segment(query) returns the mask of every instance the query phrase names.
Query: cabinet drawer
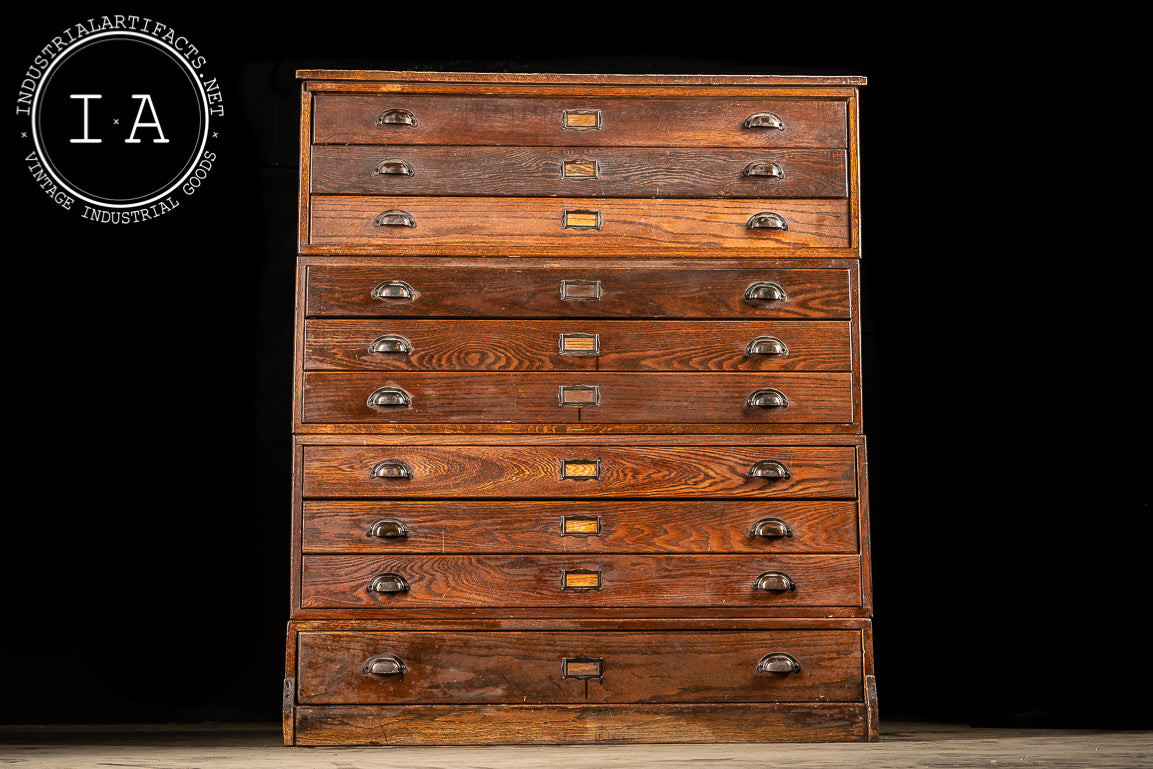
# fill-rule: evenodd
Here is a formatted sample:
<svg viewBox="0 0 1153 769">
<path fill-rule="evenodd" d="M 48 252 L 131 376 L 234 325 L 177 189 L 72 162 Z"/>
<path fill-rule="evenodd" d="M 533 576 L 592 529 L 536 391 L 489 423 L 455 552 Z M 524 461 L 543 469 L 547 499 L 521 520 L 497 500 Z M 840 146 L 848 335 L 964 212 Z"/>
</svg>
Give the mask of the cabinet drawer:
<svg viewBox="0 0 1153 769">
<path fill-rule="evenodd" d="M 861 558 L 856 555 L 630 555 L 584 553 L 556 555 L 303 555 L 301 576 L 302 606 L 307 609 L 343 608 L 401 610 L 473 607 L 754 607 L 758 608 L 856 606 L 862 605 Z"/>
<path fill-rule="evenodd" d="M 303 447 L 303 495 L 307 498 L 448 498 L 457 499 L 501 497 L 546 498 L 633 497 L 771 497 L 813 499 L 854 499 L 856 495 L 856 450 L 851 446 L 706 445 L 676 446 L 622 446 L 587 444 L 564 446 L 539 445 L 359 446 L 308 445 Z"/>
<path fill-rule="evenodd" d="M 609 320 L 519 321 L 475 320 L 465 324 L 455 320 L 423 320 L 397 319 L 386 321 L 310 320 L 305 324 L 305 370 L 482 371 L 851 371 L 850 326 L 847 321 L 613 321 Z"/>
<path fill-rule="evenodd" d="M 397 144 L 535 146 L 824 147 L 843 148 L 847 146 L 847 103 L 843 100 L 796 100 L 776 98 L 630 98 L 617 95 L 545 98 L 468 96 L 393 93 L 383 94 L 317 93 L 313 95 L 312 143 L 317 144 Z"/>
<path fill-rule="evenodd" d="M 672 198 L 685 197 L 763 198 L 793 197 L 810 198 L 847 196 L 846 152 L 839 149 L 778 149 L 766 150 L 710 148 L 462 147 L 388 145 L 384 146 L 316 146 L 312 151 L 310 182 L 313 195 L 383 195 Z"/>
<path fill-rule="evenodd" d="M 415 253 L 552 253 L 586 249 L 609 249 L 626 252 L 669 251 L 697 248 L 738 252 L 734 256 L 802 248 L 847 248 L 850 244 L 850 213 L 845 199 L 692 199 L 611 199 L 494 197 L 476 198 L 353 196 L 313 196 L 310 201 L 310 244 L 327 246 L 399 249 Z"/>
<path fill-rule="evenodd" d="M 407 704 L 448 703 L 584 704 L 593 703 L 860 701 L 863 688 L 860 632 L 852 630 L 779 630 L 771 631 L 675 632 L 456 632 L 441 634 L 418 632 L 301 632 L 297 660 L 298 695 L 300 704 L 371 703 Z"/>
<path fill-rule="evenodd" d="M 307 553 L 542 553 L 546 552 L 663 553 L 857 553 L 859 547 L 857 502 L 846 500 L 815 501 L 717 500 L 652 500 L 478 501 L 453 499 L 449 501 L 403 501 L 307 500 L 303 503 L 302 550 Z"/>
<path fill-rule="evenodd" d="M 376 266 L 308 266 L 306 280 L 306 314 L 311 317 L 499 317 L 506 318 L 563 317 L 676 318 L 781 318 L 848 319 L 851 314 L 849 270 L 840 269 L 789 269 L 785 268 L 723 269 L 704 267 L 677 269 L 647 267 L 607 268 L 591 265 L 572 267 L 528 267 L 517 265 L 442 267 L 383 264 Z"/>
<path fill-rule="evenodd" d="M 482 424 L 505 423 L 530 424 L 664 424 L 697 423 L 764 424 L 849 423 L 853 421 L 852 379 L 849 373 L 689 374 L 586 372 L 562 373 L 538 372 L 507 373 L 311 372 L 305 373 L 301 420 L 307 424 Z"/>
</svg>

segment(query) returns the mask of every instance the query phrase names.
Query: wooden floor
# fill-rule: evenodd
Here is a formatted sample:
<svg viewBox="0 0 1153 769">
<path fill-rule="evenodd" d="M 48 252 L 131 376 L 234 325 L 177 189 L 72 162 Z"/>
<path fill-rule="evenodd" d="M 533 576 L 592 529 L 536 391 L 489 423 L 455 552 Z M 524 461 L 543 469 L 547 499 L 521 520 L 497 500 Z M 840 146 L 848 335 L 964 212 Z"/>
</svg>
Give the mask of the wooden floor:
<svg viewBox="0 0 1153 769">
<path fill-rule="evenodd" d="M 954 769 L 958 767 L 1033 767 L 1048 769 L 1140 769 L 1153 766 L 1153 731 L 1122 731 L 972 728 L 962 725 L 906 722 L 882 723 L 882 741 L 872 744 L 804 745 L 664 745 L 448 748 L 285 748 L 280 745 L 279 725 L 245 724 L 101 727 L 0 726 L 0 766 L 72 769 L 109 766 L 160 769 L 514 769 L 705 769 L 757 767 L 868 769 Z"/>
</svg>

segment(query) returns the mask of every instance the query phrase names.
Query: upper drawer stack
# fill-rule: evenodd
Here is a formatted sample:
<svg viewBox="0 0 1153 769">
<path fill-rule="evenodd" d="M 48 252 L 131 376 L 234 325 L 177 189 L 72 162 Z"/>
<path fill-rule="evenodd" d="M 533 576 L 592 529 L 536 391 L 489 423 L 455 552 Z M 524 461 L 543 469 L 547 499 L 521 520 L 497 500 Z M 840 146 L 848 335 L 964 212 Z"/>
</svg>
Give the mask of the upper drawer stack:
<svg viewBox="0 0 1153 769">
<path fill-rule="evenodd" d="M 730 256 L 830 255 L 829 250 L 856 247 L 855 215 L 850 202 L 849 110 L 847 98 L 830 89 L 826 98 L 790 95 L 789 89 L 737 89 L 722 92 L 663 87 L 604 87 L 601 95 L 567 96 L 560 88 L 493 86 L 494 95 L 412 92 L 398 84 L 393 91 L 377 85 L 342 84 L 340 91 L 314 93 L 310 169 L 306 181 L 309 213 L 301 243 L 303 253 L 370 253 L 379 248 L 402 248 L 408 254 L 456 255 L 585 253 L 630 255 L 706 249 Z"/>
</svg>

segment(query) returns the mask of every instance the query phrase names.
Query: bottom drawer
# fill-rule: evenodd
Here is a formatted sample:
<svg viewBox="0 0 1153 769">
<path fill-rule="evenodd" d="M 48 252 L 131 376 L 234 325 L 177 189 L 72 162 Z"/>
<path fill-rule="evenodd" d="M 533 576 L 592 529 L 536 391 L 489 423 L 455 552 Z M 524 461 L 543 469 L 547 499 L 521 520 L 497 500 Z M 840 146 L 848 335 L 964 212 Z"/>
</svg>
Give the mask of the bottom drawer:
<svg viewBox="0 0 1153 769">
<path fill-rule="evenodd" d="M 559 704 L 755 702 L 862 702 L 864 697 L 863 634 L 854 629 L 796 630 L 763 631 L 597 632 L 303 632 L 299 634 L 296 679 L 297 704 Z"/>
</svg>

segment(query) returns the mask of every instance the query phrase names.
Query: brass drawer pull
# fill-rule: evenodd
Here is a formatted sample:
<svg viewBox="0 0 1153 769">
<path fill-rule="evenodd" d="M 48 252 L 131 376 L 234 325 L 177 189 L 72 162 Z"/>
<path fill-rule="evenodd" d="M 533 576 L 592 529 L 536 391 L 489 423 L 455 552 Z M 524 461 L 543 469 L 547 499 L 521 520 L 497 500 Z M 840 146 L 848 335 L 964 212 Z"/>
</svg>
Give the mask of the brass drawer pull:
<svg viewBox="0 0 1153 769">
<path fill-rule="evenodd" d="M 368 345 L 368 351 L 370 354 L 377 353 L 384 353 L 388 354 L 395 353 L 408 354 L 412 353 L 413 349 L 411 342 L 406 338 L 402 336 L 393 334 L 387 334 L 378 337 Z"/>
<path fill-rule="evenodd" d="M 384 519 L 374 522 L 369 528 L 366 536 L 384 539 L 390 539 L 407 538 L 410 532 L 408 528 L 400 521 L 393 519 Z"/>
<path fill-rule="evenodd" d="M 751 531 L 751 536 L 771 539 L 789 537 L 793 537 L 793 532 L 786 522 L 776 518 L 766 518 L 755 523 Z"/>
<path fill-rule="evenodd" d="M 558 405 L 568 407 L 594 407 L 599 405 L 600 393 L 599 386 L 579 385 L 562 386 L 558 387 Z"/>
<path fill-rule="evenodd" d="M 397 209 L 381 212 L 373 221 L 373 227 L 392 226 L 403 226 L 411 228 L 416 228 L 416 223 L 414 217 L 404 211 Z"/>
<path fill-rule="evenodd" d="M 756 672 L 761 673 L 791 674 L 800 672 L 801 668 L 800 664 L 792 655 L 781 652 L 768 654 L 761 658 L 756 666 Z"/>
<path fill-rule="evenodd" d="M 370 474 L 370 478 L 396 478 L 409 479 L 413 477 L 412 471 L 409 465 L 400 460 L 394 459 L 387 459 L 379 462 L 373 467 Z"/>
<path fill-rule="evenodd" d="M 587 591 L 600 590 L 602 586 L 601 574 L 599 570 L 576 569 L 570 570 L 565 569 L 562 573 L 562 590 L 577 591 Z"/>
<path fill-rule="evenodd" d="M 781 215 L 771 212 L 760 212 L 751 216 L 746 224 L 746 229 L 770 229 L 784 231 L 789 230 L 788 222 Z"/>
<path fill-rule="evenodd" d="M 409 584 L 401 575 L 393 573 L 385 573 L 376 576 L 371 580 L 366 589 L 370 593 L 393 594 L 404 593 L 409 591 Z"/>
<path fill-rule="evenodd" d="M 415 298 L 415 292 L 412 286 L 404 281 L 394 280 L 388 280 L 380 283 L 375 286 L 370 293 L 373 298 L 381 300 L 395 299 L 404 300 L 411 300 Z"/>
<path fill-rule="evenodd" d="M 748 129 L 763 128 L 785 131 L 785 125 L 782 119 L 774 113 L 765 111 L 750 114 L 743 123 L 743 127 Z"/>
<path fill-rule="evenodd" d="M 747 287 L 744 296 L 745 299 L 751 301 L 771 301 L 782 302 L 787 301 L 787 295 L 783 288 L 778 284 L 771 282 L 762 282 L 754 283 Z"/>
<path fill-rule="evenodd" d="M 787 575 L 781 572 L 766 572 L 758 577 L 754 584 L 754 589 L 770 592 L 790 592 L 796 590 L 796 583 Z"/>
<path fill-rule="evenodd" d="M 389 175 L 414 176 L 414 172 L 410 164 L 403 160 L 399 159 L 386 159 L 379 162 L 373 170 L 372 176 Z"/>
<path fill-rule="evenodd" d="M 746 403 L 747 407 L 768 408 L 785 408 L 789 406 L 789 402 L 787 396 L 780 391 L 773 388 L 763 388 L 755 391 L 748 396 Z"/>
<path fill-rule="evenodd" d="M 599 480 L 601 472 L 601 461 L 597 459 L 582 459 L 578 460 L 561 460 L 561 479 L 584 480 Z"/>
<path fill-rule="evenodd" d="M 559 355 L 576 356 L 600 356 L 600 339 L 599 334 L 578 333 L 559 333 L 558 338 Z"/>
<path fill-rule="evenodd" d="M 560 297 L 562 301 L 600 301 L 602 292 L 602 286 L 600 280 L 561 280 Z"/>
<path fill-rule="evenodd" d="M 789 353 L 787 345 L 781 339 L 771 336 L 760 336 L 749 342 L 745 349 L 746 355 L 762 355 L 780 357 L 787 357 Z"/>
<path fill-rule="evenodd" d="M 387 386 L 376 389 L 367 399 L 367 405 L 370 407 L 406 407 L 411 405 L 412 400 L 412 396 L 402 388 Z"/>
<path fill-rule="evenodd" d="M 761 460 L 754 464 L 750 469 L 747 477 L 754 478 L 783 479 L 787 479 L 791 477 L 791 472 L 782 462 L 775 460 Z"/>
<path fill-rule="evenodd" d="M 586 537 L 601 537 L 601 516 L 562 516 L 561 536 Z"/>
<path fill-rule="evenodd" d="M 413 113 L 405 109 L 399 108 L 395 108 L 381 112 L 376 119 L 376 126 L 395 125 L 405 125 L 414 127 L 418 125 L 418 121 Z"/>
<path fill-rule="evenodd" d="M 770 161 L 753 161 L 748 164 L 743 171 L 743 175 L 747 177 L 766 177 L 776 179 L 784 179 L 784 174 L 783 170 L 777 163 Z"/>
<path fill-rule="evenodd" d="M 408 672 L 408 668 L 402 659 L 393 654 L 383 653 L 372 656 L 364 663 L 362 671 L 365 675 L 386 676 L 403 676 Z"/>
<path fill-rule="evenodd" d="M 562 678 L 571 678 L 580 680 L 603 679 L 604 665 L 603 658 L 576 657 L 578 658 L 562 658 Z"/>
<path fill-rule="evenodd" d="M 601 126 L 601 110 L 593 110 L 581 109 L 579 110 L 564 110 L 562 114 L 562 129 L 577 130 L 600 130 Z"/>
<path fill-rule="evenodd" d="M 566 209 L 562 211 L 562 229 L 590 230 L 594 229 L 599 231 L 602 227 L 602 212 L 599 210 L 572 210 Z"/>
</svg>

